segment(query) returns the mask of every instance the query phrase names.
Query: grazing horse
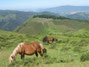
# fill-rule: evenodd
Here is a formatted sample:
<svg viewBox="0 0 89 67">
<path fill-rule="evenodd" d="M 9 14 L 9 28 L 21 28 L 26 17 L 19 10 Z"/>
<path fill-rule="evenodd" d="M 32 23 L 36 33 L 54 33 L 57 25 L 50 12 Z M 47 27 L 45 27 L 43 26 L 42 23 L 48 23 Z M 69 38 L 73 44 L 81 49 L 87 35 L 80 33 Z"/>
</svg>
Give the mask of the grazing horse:
<svg viewBox="0 0 89 67">
<path fill-rule="evenodd" d="M 53 43 L 54 39 L 55 38 L 51 37 L 47 39 L 48 44 L 50 41 L 52 41 Z"/>
<path fill-rule="evenodd" d="M 48 42 L 48 44 L 51 40 L 51 42 L 55 41 L 58 42 L 58 39 L 53 37 L 49 37 L 45 36 L 43 39 L 43 42 Z"/>
<path fill-rule="evenodd" d="M 53 43 L 54 39 L 53 37 L 48 38 L 46 35 L 43 39 L 43 42 L 48 42 L 48 44 L 51 40 Z"/>
<path fill-rule="evenodd" d="M 41 44 L 37 43 L 21 43 L 19 44 L 18 45 L 14 50 L 12 53 L 9 58 L 10 63 L 13 61 L 15 61 L 17 53 L 18 54 L 22 55 L 21 56 L 21 59 L 24 59 L 24 55 L 31 55 L 35 54 L 38 58 L 38 52 L 40 55 L 41 56 L 45 55 L 43 54 L 47 52 L 46 48 Z"/>
</svg>

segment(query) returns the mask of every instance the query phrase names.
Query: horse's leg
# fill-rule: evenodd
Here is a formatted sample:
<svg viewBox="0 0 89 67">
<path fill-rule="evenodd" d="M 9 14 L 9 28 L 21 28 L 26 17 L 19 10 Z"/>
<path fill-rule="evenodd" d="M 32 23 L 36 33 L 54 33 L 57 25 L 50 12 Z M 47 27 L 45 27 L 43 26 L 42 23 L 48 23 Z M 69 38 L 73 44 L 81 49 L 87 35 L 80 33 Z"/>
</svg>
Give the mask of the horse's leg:
<svg viewBox="0 0 89 67">
<path fill-rule="evenodd" d="M 54 39 L 51 41 L 54 42 Z"/>
<path fill-rule="evenodd" d="M 38 54 L 36 50 L 35 54 L 37 58 L 38 56 Z"/>
<path fill-rule="evenodd" d="M 58 42 L 58 40 L 56 39 L 57 44 Z"/>
<path fill-rule="evenodd" d="M 21 59 L 24 59 L 24 54 L 21 54 Z"/>
<path fill-rule="evenodd" d="M 47 41 L 48 43 L 50 42 L 48 41 Z"/>
<path fill-rule="evenodd" d="M 40 50 L 39 52 L 40 56 L 43 56 L 42 52 Z"/>
</svg>

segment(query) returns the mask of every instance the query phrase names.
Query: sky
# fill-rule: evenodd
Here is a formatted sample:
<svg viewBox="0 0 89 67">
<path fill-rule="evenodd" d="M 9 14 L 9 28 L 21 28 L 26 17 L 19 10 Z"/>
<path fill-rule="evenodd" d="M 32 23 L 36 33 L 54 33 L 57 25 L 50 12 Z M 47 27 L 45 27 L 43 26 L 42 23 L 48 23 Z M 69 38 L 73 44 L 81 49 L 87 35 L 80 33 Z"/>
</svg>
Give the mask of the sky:
<svg viewBox="0 0 89 67">
<path fill-rule="evenodd" d="M 27 9 L 25 8 L 34 9 L 47 8 L 49 8 L 54 7 L 67 5 L 78 6 L 89 6 L 89 0 L 0 0 L 0 9 Z"/>
</svg>

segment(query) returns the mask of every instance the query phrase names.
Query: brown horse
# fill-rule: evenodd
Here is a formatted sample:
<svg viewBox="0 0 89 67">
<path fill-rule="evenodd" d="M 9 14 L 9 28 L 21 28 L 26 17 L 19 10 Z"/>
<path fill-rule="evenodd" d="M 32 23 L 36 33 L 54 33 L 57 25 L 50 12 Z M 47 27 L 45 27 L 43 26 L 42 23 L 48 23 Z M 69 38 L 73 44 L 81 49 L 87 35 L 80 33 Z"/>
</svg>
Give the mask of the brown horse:
<svg viewBox="0 0 89 67">
<path fill-rule="evenodd" d="M 52 43 L 54 40 L 54 39 L 55 38 L 51 37 L 47 39 L 48 44 L 51 40 Z"/>
<path fill-rule="evenodd" d="M 45 36 L 43 39 L 43 42 L 46 42 L 50 43 L 50 41 L 53 42 L 55 41 L 58 42 L 58 39 L 53 37 L 49 37 Z"/>
<path fill-rule="evenodd" d="M 16 55 L 19 54 L 21 55 L 21 59 L 25 58 L 24 57 L 24 55 L 31 55 L 35 54 L 38 58 L 38 54 L 39 52 L 40 56 L 44 56 L 42 55 L 47 52 L 47 51 L 43 45 L 38 43 L 20 43 L 14 50 L 12 54 L 10 55 L 9 59 L 10 63 L 16 59 Z"/>
</svg>

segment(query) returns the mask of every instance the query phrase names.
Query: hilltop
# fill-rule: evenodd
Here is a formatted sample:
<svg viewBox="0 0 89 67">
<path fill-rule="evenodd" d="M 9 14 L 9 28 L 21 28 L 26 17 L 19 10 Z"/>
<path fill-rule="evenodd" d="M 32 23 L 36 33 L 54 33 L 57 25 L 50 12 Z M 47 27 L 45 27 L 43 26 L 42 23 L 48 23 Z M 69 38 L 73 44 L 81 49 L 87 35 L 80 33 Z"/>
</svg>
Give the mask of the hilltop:
<svg viewBox="0 0 89 67">
<path fill-rule="evenodd" d="M 48 15 L 47 18 L 42 16 L 43 17 L 35 17 L 30 19 L 16 29 L 15 31 L 18 32 L 30 34 L 37 34 L 52 33 L 56 33 L 54 32 L 58 33 L 61 32 L 65 32 L 76 31 L 82 29 L 89 29 L 89 24 L 88 20 L 77 20 L 69 19 L 64 17 L 54 18 L 48 18 Z"/>
</svg>

